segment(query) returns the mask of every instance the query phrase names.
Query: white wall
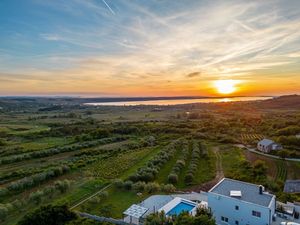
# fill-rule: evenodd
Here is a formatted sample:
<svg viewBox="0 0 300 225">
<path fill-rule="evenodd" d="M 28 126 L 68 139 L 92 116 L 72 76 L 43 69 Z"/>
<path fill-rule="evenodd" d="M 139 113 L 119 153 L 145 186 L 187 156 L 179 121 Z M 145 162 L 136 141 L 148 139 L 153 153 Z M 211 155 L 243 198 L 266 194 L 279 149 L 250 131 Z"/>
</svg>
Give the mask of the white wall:
<svg viewBox="0 0 300 225">
<path fill-rule="evenodd" d="M 232 198 L 225 196 L 221 196 L 217 194 L 209 192 L 208 195 L 208 206 L 211 210 L 215 218 L 217 224 L 221 225 L 226 224 L 235 225 L 235 221 L 239 221 L 239 225 L 269 225 L 272 219 L 271 209 L 261 206 L 245 202 L 238 199 Z M 252 210 L 256 211 L 261 212 L 261 217 L 256 217 L 252 215 Z M 228 223 L 221 221 L 221 216 L 228 217 Z M 239 206 L 239 210 L 235 210 L 235 205 Z"/>
<path fill-rule="evenodd" d="M 139 219 L 134 217 L 128 216 L 126 216 L 126 218 L 125 216 L 123 220 L 125 220 L 123 221 L 129 224 L 133 224 L 137 225 L 141 224 L 139 223 Z"/>
</svg>

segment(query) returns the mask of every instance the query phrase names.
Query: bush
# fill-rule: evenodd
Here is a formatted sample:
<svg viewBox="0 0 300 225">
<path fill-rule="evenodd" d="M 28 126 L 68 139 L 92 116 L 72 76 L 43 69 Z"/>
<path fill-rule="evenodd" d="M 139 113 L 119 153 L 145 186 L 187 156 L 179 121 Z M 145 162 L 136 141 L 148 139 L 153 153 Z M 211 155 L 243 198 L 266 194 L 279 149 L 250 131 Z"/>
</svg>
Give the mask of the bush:
<svg viewBox="0 0 300 225">
<path fill-rule="evenodd" d="M 114 186 L 119 189 L 123 188 L 124 184 L 124 183 L 121 179 L 118 179 L 114 180 Z"/>
<path fill-rule="evenodd" d="M 148 193 L 152 193 L 157 192 L 160 190 L 160 185 L 156 183 L 153 182 L 151 183 L 146 184 L 145 189 Z"/>
<path fill-rule="evenodd" d="M 43 191 L 37 190 L 39 191 L 33 192 L 29 195 L 29 201 L 32 202 L 33 202 L 37 205 L 39 205 L 41 203 L 43 195 L 44 195 Z"/>
<path fill-rule="evenodd" d="M 139 181 L 139 182 L 133 184 L 133 188 L 132 186 L 133 190 L 134 190 L 138 192 L 143 192 L 144 191 L 146 187 L 146 183 L 144 182 Z"/>
<path fill-rule="evenodd" d="M 8 214 L 8 209 L 7 208 L 4 204 L 0 204 L 0 221 L 4 221 L 6 218 Z"/>
<path fill-rule="evenodd" d="M 185 183 L 190 184 L 192 183 L 194 179 L 194 175 L 190 173 L 188 173 L 187 175 L 186 173 L 185 179 Z"/>
<path fill-rule="evenodd" d="M 17 201 L 16 199 L 13 203 L 12 201 L 13 208 L 19 211 L 22 211 L 24 205 L 24 201 L 21 201 L 17 199 Z"/>
<path fill-rule="evenodd" d="M 162 185 L 161 187 L 161 191 L 169 193 L 175 192 L 176 188 L 171 184 L 165 184 L 167 185 Z"/>
<path fill-rule="evenodd" d="M 125 188 L 123 189 L 130 190 L 131 190 L 133 185 L 133 182 L 128 180 L 129 181 L 125 181 L 123 187 Z"/>
<path fill-rule="evenodd" d="M 52 198 L 54 193 L 55 193 L 56 188 L 54 187 L 56 186 L 48 186 L 46 187 L 45 187 L 43 191 L 44 191 L 45 195 L 46 195 L 50 198 Z"/>
<path fill-rule="evenodd" d="M 25 215 L 23 219 L 19 221 L 18 225 L 61 225 L 65 224 L 69 221 L 73 220 L 77 218 L 77 215 L 73 212 L 68 209 L 66 205 L 59 206 L 55 206 L 49 205 L 47 206 L 43 206 L 32 213 Z"/>
<path fill-rule="evenodd" d="M 176 184 L 178 181 L 178 176 L 175 174 L 170 174 L 168 177 L 168 182 L 172 184 Z"/>
<path fill-rule="evenodd" d="M 9 191 L 5 188 L 0 187 L 0 197 L 1 197 L 5 196 L 8 192 Z"/>
<path fill-rule="evenodd" d="M 100 193 L 99 196 L 101 199 L 102 200 L 107 199 L 109 195 L 107 191 L 104 191 Z"/>
<path fill-rule="evenodd" d="M 67 180 L 60 181 L 56 181 L 55 184 L 56 189 L 57 189 L 62 193 L 64 193 L 69 189 L 70 185 L 70 181 L 66 179 Z"/>
</svg>

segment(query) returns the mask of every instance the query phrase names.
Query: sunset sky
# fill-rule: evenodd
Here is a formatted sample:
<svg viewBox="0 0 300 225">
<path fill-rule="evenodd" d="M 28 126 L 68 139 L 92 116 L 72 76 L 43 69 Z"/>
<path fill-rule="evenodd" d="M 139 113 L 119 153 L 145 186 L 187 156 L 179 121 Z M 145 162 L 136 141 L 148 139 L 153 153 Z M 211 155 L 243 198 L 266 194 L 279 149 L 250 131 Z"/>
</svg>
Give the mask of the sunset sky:
<svg viewBox="0 0 300 225">
<path fill-rule="evenodd" d="M 259 0 L 255 1 L 241 0 L 213 1 L 209 0 L 64 0 L 0 0 L 0 95 L 48 95 L 115 96 L 172 96 L 195 95 L 210 96 L 245 95 L 251 96 L 262 95 L 275 95 L 300 93 L 300 0 Z"/>
</svg>

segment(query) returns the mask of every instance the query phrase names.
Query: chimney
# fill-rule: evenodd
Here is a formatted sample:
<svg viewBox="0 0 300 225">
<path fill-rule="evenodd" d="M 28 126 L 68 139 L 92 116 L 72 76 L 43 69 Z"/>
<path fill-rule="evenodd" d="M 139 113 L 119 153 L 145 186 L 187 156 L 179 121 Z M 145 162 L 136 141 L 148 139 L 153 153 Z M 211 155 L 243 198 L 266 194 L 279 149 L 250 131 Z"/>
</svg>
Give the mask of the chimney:
<svg viewBox="0 0 300 225">
<path fill-rule="evenodd" d="M 263 194 L 264 191 L 264 187 L 261 185 L 259 185 L 259 194 Z"/>
</svg>

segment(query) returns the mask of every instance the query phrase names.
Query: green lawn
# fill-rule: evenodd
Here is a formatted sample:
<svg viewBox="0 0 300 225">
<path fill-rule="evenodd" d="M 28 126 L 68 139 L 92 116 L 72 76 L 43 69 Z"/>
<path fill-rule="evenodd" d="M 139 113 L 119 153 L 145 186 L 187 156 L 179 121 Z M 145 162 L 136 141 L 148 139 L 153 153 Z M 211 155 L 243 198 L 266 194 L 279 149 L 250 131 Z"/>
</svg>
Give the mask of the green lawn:
<svg viewBox="0 0 300 225">
<path fill-rule="evenodd" d="M 79 206 L 77 210 L 84 212 L 87 212 L 91 214 L 106 216 L 116 218 L 122 218 L 122 213 L 129 207 L 133 204 L 136 203 L 140 202 L 150 195 L 148 195 L 138 196 L 135 192 L 116 189 L 112 187 L 108 189 L 108 198 L 104 200 L 99 204 L 95 203 L 84 203 L 83 205 Z"/>
</svg>

